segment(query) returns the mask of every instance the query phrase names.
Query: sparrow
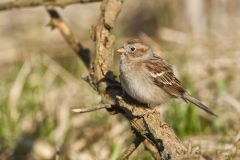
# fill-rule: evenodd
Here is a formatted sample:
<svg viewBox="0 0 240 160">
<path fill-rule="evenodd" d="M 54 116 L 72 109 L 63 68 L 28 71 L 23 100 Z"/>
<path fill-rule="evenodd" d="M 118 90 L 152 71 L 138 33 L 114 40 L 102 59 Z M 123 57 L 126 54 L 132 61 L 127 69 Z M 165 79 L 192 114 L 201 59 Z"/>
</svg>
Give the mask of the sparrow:
<svg viewBox="0 0 240 160">
<path fill-rule="evenodd" d="M 120 70 L 120 79 L 121 85 L 124 91 L 130 96 L 134 99 L 142 103 L 147 104 L 153 106 L 161 105 L 168 101 L 172 98 L 180 98 L 187 102 L 191 102 L 208 113 L 212 115 L 217 116 L 209 108 L 200 101 L 189 94 L 184 88 L 179 80 L 175 76 L 171 65 L 169 64 L 163 59 L 158 55 L 154 54 L 150 46 L 140 39 L 133 39 L 126 42 L 123 47 L 119 48 L 116 52 L 120 55 L 120 62 L 119 66 Z"/>
</svg>

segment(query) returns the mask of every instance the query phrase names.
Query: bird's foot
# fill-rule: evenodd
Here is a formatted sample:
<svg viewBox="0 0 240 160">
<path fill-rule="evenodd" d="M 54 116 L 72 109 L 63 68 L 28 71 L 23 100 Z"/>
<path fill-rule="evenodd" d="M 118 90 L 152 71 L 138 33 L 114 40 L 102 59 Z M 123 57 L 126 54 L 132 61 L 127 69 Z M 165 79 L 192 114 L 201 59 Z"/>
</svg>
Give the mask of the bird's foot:
<svg viewBox="0 0 240 160">
<path fill-rule="evenodd" d="M 144 114 L 141 115 L 141 117 L 149 116 L 149 115 L 157 112 L 157 107 L 153 108 L 147 108 Z"/>
</svg>

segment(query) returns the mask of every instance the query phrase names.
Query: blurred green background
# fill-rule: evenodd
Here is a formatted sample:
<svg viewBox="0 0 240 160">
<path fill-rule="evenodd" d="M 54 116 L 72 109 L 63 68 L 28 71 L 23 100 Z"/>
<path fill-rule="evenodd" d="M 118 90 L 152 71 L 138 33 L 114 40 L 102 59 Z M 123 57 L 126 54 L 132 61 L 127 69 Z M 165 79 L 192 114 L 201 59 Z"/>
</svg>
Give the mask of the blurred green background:
<svg viewBox="0 0 240 160">
<path fill-rule="evenodd" d="M 105 110 L 79 115 L 71 112 L 71 108 L 81 108 L 93 106 L 99 102 L 100 98 L 89 86 L 78 79 L 87 75 L 86 70 L 81 62 L 64 40 L 58 30 L 51 30 L 47 25 L 50 19 L 43 6 L 29 9 L 18 9 L 0 12 L 0 74 L 0 159 L 30 159 L 43 160 L 48 159 L 91 160 L 115 160 L 119 155 L 132 140 L 132 135 L 127 121 L 119 115 L 110 115 Z M 176 1 L 160 0 L 145 1 L 141 0 L 125 0 L 123 7 L 113 31 L 116 36 L 115 48 L 122 45 L 126 39 L 139 37 L 151 45 L 154 51 L 158 53 L 173 65 L 176 74 L 191 94 L 200 99 L 218 114 L 218 118 L 213 118 L 195 107 L 180 100 L 173 100 L 159 108 L 161 113 L 186 145 L 194 148 L 216 159 L 240 159 L 240 139 L 240 56 L 240 2 L 236 0 L 227 1 L 223 0 L 180 0 Z M 90 38 L 90 29 L 92 25 L 96 24 L 100 13 L 100 3 L 70 5 L 63 9 L 58 8 L 59 12 L 81 42 L 94 55 L 94 44 Z M 149 160 L 154 158 L 141 146 L 131 157 L 131 159 Z M 113 69 L 114 73 L 118 75 L 118 58 L 116 54 Z"/>
</svg>

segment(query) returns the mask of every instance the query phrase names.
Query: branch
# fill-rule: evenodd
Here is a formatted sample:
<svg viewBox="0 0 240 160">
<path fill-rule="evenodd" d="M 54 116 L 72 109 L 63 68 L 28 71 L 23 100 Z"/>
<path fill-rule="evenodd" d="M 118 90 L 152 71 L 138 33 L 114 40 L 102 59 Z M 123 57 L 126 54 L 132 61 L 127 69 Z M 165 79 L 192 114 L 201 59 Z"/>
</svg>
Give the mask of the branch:
<svg viewBox="0 0 240 160">
<path fill-rule="evenodd" d="M 122 4 L 124 0 L 103 0 L 101 7 L 101 15 L 97 24 L 93 29 L 92 32 L 92 38 L 96 43 L 96 55 L 93 66 L 94 76 L 95 81 L 98 82 L 103 79 L 108 70 L 111 68 L 113 61 L 113 49 L 114 37 L 111 32 L 114 26 L 115 21 L 121 9 Z"/>
<path fill-rule="evenodd" d="M 117 103 L 122 107 L 120 108 L 124 110 L 124 116 L 130 121 L 131 127 L 135 129 L 138 133 L 140 135 L 143 137 L 155 147 L 159 153 L 160 157 L 163 158 L 168 159 L 170 156 L 173 160 L 174 159 L 178 158 L 184 155 L 187 151 L 185 147 L 175 134 L 174 132 L 161 117 L 160 113 L 159 112 L 155 112 L 150 114 L 144 114 L 146 113 L 146 109 L 143 105 L 131 102 L 131 101 L 126 98 L 122 98 L 117 96 Z"/>
<path fill-rule="evenodd" d="M 110 109 L 111 107 L 111 105 L 109 104 L 100 104 L 96 106 L 91 108 L 78 108 L 72 109 L 73 112 L 78 113 L 84 113 L 91 112 L 102 109 Z"/>
<path fill-rule="evenodd" d="M 66 41 L 76 54 L 80 57 L 87 68 L 91 67 L 90 66 L 90 51 L 82 46 L 82 45 L 73 34 L 69 27 L 67 25 L 62 18 L 58 12 L 51 6 L 47 6 L 46 9 L 51 19 L 50 24 L 50 25 L 52 28 L 53 29 L 57 28 L 60 32 Z"/>
<path fill-rule="evenodd" d="M 0 11 L 10 10 L 13 9 L 24 8 L 31 7 L 46 6 L 50 5 L 51 6 L 55 6 L 64 7 L 68 5 L 76 4 L 81 3 L 85 3 L 98 2 L 102 0 L 17 0 L 10 2 L 0 3 Z"/>
</svg>

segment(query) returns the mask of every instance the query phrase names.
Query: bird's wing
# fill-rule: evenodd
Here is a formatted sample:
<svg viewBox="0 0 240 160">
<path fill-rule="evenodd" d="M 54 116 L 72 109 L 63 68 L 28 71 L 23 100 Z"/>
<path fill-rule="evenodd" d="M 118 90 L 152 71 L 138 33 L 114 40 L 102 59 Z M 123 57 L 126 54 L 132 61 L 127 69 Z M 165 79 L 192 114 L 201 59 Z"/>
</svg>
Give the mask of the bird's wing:
<svg viewBox="0 0 240 160">
<path fill-rule="evenodd" d="M 162 88 L 164 90 L 169 94 L 174 97 L 182 97 L 182 95 L 186 92 L 184 88 L 182 86 L 179 80 L 175 77 L 172 67 L 164 60 L 160 57 L 156 56 L 154 56 L 151 60 L 146 62 L 145 64 L 148 69 L 153 80 L 157 86 Z"/>
<path fill-rule="evenodd" d="M 198 107 L 202 109 L 212 115 L 217 116 L 209 108 L 200 101 L 193 97 L 189 95 L 185 89 L 182 86 L 180 82 L 175 76 L 171 67 L 168 63 L 161 58 L 156 56 L 151 59 L 151 60 L 146 62 L 145 64 L 149 71 L 152 78 L 156 85 L 160 87 L 166 92 L 170 95 L 174 97 L 180 97 L 187 102 L 189 101 L 190 102 L 194 104 Z"/>
</svg>

